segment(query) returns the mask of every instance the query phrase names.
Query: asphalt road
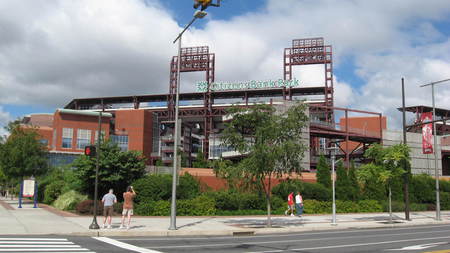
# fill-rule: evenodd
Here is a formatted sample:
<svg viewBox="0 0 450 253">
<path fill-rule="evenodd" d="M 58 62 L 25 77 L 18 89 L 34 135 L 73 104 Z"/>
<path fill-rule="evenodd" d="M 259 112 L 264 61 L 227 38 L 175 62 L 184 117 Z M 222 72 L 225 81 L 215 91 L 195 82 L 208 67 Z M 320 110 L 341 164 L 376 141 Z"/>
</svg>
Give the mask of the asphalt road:
<svg viewBox="0 0 450 253">
<path fill-rule="evenodd" d="M 275 253 L 280 252 L 346 252 L 423 252 L 450 252 L 450 225 L 434 225 L 432 226 L 423 226 L 396 228 L 380 229 L 366 229 L 314 232 L 295 233 L 289 234 L 278 234 L 255 236 L 225 237 L 187 237 L 153 238 L 114 238 L 122 242 L 143 248 L 161 252 L 212 252 L 216 253 L 225 252 L 263 252 L 267 253 L 271 252 Z"/>
<path fill-rule="evenodd" d="M 423 226 L 396 228 L 342 230 L 285 234 L 277 234 L 253 236 L 187 237 L 119 237 L 111 238 L 101 237 L 45 236 L 0 236 L 0 252 L 114 252 L 135 252 L 148 253 L 171 252 L 212 252 L 216 253 L 225 252 L 274 252 L 346 252 L 407 252 L 411 253 L 418 252 L 450 252 L 450 225 L 434 225 L 430 226 Z"/>
</svg>

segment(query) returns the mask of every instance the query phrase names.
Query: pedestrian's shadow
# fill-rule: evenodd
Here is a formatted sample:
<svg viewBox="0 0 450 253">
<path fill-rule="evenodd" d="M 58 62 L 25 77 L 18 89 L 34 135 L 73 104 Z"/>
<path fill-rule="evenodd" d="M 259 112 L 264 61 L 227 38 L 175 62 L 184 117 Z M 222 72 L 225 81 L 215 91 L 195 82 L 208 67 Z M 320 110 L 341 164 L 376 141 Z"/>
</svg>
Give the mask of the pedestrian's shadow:
<svg viewBox="0 0 450 253">
<path fill-rule="evenodd" d="M 183 225 L 178 227 L 179 228 L 187 227 L 191 227 L 202 223 L 206 221 L 213 219 L 211 218 L 208 218 L 204 219 L 194 222 Z"/>
</svg>

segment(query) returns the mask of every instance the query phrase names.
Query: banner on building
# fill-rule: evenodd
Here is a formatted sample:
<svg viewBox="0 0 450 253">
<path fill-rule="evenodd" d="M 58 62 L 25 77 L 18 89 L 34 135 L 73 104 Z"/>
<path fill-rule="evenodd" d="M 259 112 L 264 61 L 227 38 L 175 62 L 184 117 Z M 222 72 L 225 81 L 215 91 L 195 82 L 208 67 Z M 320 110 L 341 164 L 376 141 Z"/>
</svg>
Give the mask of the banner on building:
<svg viewBox="0 0 450 253">
<path fill-rule="evenodd" d="M 421 122 L 426 124 L 422 124 L 422 142 L 423 154 L 429 154 L 433 153 L 433 132 L 432 123 L 433 117 L 432 112 L 425 112 L 427 113 L 422 113 L 421 118 Z M 429 122 L 431 123 L 426 123 Z"/>
</svg>

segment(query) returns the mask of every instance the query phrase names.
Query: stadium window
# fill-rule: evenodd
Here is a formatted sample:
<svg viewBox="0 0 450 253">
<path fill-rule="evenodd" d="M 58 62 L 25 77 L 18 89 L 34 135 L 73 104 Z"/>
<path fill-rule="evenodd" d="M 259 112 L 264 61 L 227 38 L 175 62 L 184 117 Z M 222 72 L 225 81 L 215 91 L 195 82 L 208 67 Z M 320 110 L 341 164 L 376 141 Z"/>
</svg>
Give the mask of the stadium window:
<svg viewBox="0 0 450 253">
<path fill-rule="evenodd" d="M 72 148 L 73 128 L 63 128 L 62 148 Z"/>
<path fill-rule="evenodd" d="M 84 149 L 85 147 L 86 146 L 90 145 L 91 139 L 91 130 L 79 129 L 77 131 L 77 149 Z"/>
</svg>

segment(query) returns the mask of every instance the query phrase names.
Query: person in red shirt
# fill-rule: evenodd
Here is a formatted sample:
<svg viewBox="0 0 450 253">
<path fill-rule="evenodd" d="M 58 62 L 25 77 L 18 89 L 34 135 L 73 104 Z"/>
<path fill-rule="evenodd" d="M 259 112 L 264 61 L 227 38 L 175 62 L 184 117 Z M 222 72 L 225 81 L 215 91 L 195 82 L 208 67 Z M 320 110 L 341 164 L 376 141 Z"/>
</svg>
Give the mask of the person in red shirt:
<svg viewBox="0 0 450 253">
<path fill-rule="evenodd" d="M 294 194 L 292 191 L 288 196 L 288 208 L 285 212 L 285 215 L 288 215 L 289 211 L 291 214 L 291 216 L 294 216 Z"/>
<path fill-rule="evenodd" d="M 122 215 L 122 219 L 120 227 L 121 229 L 125 227 L 124 226 L 125 216 L 128 216 L 128 220 L 127 227 L 125 228 L 129 229 L 130 227 L 131 217 L 133 214 L 133 200 L 136 195 L 136 194 L 132 186 L 128 186 L 127 189 L 128 190 L 124 193 L 123 194 L 124 201 Z"/>
</svg>

